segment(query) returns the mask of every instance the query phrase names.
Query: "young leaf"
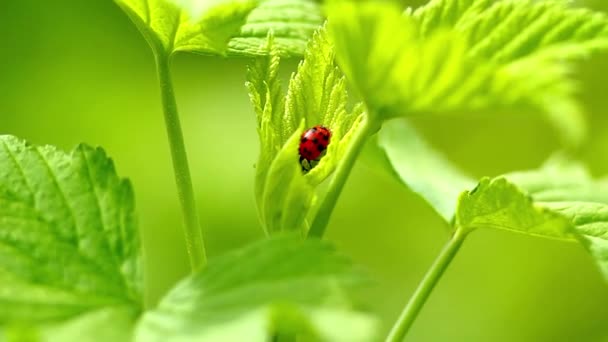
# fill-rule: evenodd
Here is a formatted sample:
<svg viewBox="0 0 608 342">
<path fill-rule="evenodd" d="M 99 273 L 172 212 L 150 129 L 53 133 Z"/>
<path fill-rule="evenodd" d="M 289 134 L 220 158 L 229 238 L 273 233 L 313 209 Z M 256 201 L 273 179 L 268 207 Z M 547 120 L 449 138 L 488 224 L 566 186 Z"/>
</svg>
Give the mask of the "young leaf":
<svg viewBox="0 0 608 342">
<path fill-rule="evenodd" d="M 490 228 L 507 230 L 532 235 L 562 239 L 573 239 L 569 223 L 564 217 L 533 203 L 532 199 L 504 178 L 493 179 L 483 178 L 474 190 L 462 193 L 457 205 L 455 225 L 462 228 L 467 232 L 477 228 Z"/>
<path fill-rule="evenodd" d="M 276 333 L 323 340 L 366 341 L 373 340 L 375 325 L 369 315 L 354 309 L 345 296 L 345 291 L 360 283 L 362 279 L 354 270 L 350 262 L 335 254 L 332 248 L 318 240 L 303 240 L 296 236 L 275 236 L 210 261 L 206 268 L 181 282 L 162 300 L 158 308 L 145 314 L 137 330 L 136 341 L 188 341 L 192 340 L 209 341 L 267 341 Z"/>
<path fill-rule="evenodd" d="M 259 58 L 249 69 L 247 86 L 253 106 L 256 111 L 261 150 L 256 173 L 256 198 L 262 223 L 267 233 L 271 233 L 283 230 L 293 230 L 306 231 L 306 217 L 310 215 L 316 198 L 315 188 L 333 172 L 361 119 L 362 106 L 357 106 L 351 110 L 346 109 L 347 97 L 344 78 L 334 64 L 333 51 L 326 38 L 325 31 L 321 30 L 313 36 L 305 54 L 305 58 L 300 64 L 296 73 L 292 76 L 286 97 L 283 96 L 278 78 L 279 58 L 278 53 L 274 47 L 274 37 L 269 37 L 266 53 L 266 57 Z M 315 167 L 307 173 L 303 173 L 298 153 L 301 135 L 306 129 L 316 125 L 323 125 L 331 131 L 331 138 L 326 153 Z"/>
<path fill-rule="evenodd" d="M 123 307 L 135 313 L 141 309 L 142 295 L 142 276 L 140 243 L 135 221 L 133 192 L 129 182 L 117 176 L 112 162 L 102 150 L 82 145 L 67 154 L 50 146 L 40 147 L 32 146 L 12 136 L 0 136 L 0 275 L 0 325 L 11 323 L 42 324 L 71 318 L 78 315 L 108 308 Z"/>
<path fill-rule="evenodd" d="M 451 1 L 436 0 L 416 11 L 409 10 L 403 15 L 397 6 L 381 3 L 356 4 L 343 2 L 330 7 L 329 31 L 336 48 L 338 62 L 373 114 L 383 119 L 421 113 L 445 113 L 518 108 L 543 111 L 560 130 L 567 143 L 578 144 L 584 135 L 584 122 L 573 94 L 575 87 L 569 75 L 569 65 L 564 62 L 608 47 L 608 20 L 604 15 L 585 10 L 571 9 L 559 1 L 508 1 L 467 0 Z"/>
<path fill-rule="evenodd" d="M 556 157 L 551 159 L 538 170 L 507 174 L 506 177 L 528 191 L 533 198 L 542 206 L 567 217 L 570 221 L 582 242 L 597 262 L 604 277 L 608 280 L 608 180 L 594 180 L 582 164 L 573 162 L 560 157 Z"/>
<path fill-rule="evenodd" d="M 274 30 L 281 53 L 288 55 L 301 54 L 306 40 L 321 23 L 318 5 L 308 0 L 215 0 L 208 2 L 189 0 L 115 0 L 118 4 L 129 16 L 145 37 L 155 52 L 167 55 L 177 51 L 183 51 L 211 55 L 220 55 L 251 56 L 259 54 L 263 41 L 269 31 Z"/>
<path fill-rule="evenodd" d="M 384 166 L 393 170 L 396 179 L 426 200 L 437 213 L 441 215 L 446 222 L 451 222 L 454 216 L 457 200 L 461 192 L 475 186 L 476 181 L 466 175 L 447 160 L 447 158 L 432 148 L 409 123 L 401 119 L 386 122 L 378 135 L 377 143 L 380 149 L 377 153 L 385 153 L 388 165 Z"/>
</svg>

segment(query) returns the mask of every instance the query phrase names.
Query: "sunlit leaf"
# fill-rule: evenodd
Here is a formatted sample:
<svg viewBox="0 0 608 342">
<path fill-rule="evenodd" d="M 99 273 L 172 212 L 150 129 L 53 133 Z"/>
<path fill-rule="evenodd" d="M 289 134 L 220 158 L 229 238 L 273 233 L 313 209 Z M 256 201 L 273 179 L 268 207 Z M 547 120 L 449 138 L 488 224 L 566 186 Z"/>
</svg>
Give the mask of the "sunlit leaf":
<svg viewBox="0 0 608 342">
<path fill-rule="evenodd" d="M 321 30 L 313 36 L 306 51 L 304 60 L 299 64 L 297 72 L 291 77 L 286 97 L 282 92 L 278 77 L 279 58 L 278 53 L 273 47 L 275 38 L 270 35 L 266 56 L 257 59 L 249 69 L 247 85 L 252 103 L 256 112 L 261 149 L 256 172 L 256 198 L 261 221 L 267 233 L 271 233 L 284 230 L 297 230 L 305 234 L 307 227 L 306 219 L 313 211 L 316 195 L 316 187 L 334 171 L 338 162 L 343 155 L 362 117 L 362 107 L 347 108 L 348 98 L 346 91 L 344 78 L 335 65 L 333 50 L 326 38 L 325 31 Z M 325 155 L 321 157 L 318 164 L 308 172 L 304 173 L 299 158 L 298 150 L 301 134 L 307 129 L 317 125 L 323 125 L 331 131 L 331 138 Z"/>
<path fill-rule="evenodd" d="M 362 278 L 353 268 L 350 262 L 339 256 L 328 245 L 317 240 L 303 240 L 298 237 L 281 236 L 270 238 L 211 261 L 206 268 L 181 282 L 162 300 L 158 308 L 145 314 L 137 331 L 137 341 L 240 341 L 268 341 L 275 334 L 296 334 L 305 340 L 340 341 L 373 341 L 375 322 L 369 315 L 354 309 L 344 292 L 361 283 Z"/>
<path fill-rule="evenodd" d="M 302 56 L 307 44 L 315 31 L 319 29 L 324 20 L 318 2 L 311 0 L 262 0 L 259 4 L 250 14 L 238 34 L 229 41 L 227 54 L 231 56 L 257 56 L 264 53 L 262 47 L 266 46 L 266 37 L 270 32 L 275 37 L 273 45 L 277 52 L 282 56 Z"/>
<path fill-rule="evenodd" d="M 559 157 L 554 157 L 538 170 L 519 172 L 507 174 L 506 177 L 528 191 L 534 200 L 542 206 L 560 214 L 568 218 L 585 246 L 598 264 L 605 278 L 608 279 L 608 180 L 594 180 L 582 164 Z"/>
<path fill-rule="evenodd" d="M 0 254 L 0 324 L 38 324 L 43 325 L 110 308 L 124 308 L 133 314 L 141 309 L 143 283 L 142 278 L 140 242 L 134 215 L 134 199 L 130 183 L 116 175 L 113 163 L 102 150 L 82 145 L 68 154 L 49 146 L 39 147 L 30 145 L 11 136 L 0 136 L 0 143 Z"/>
<path fill-rule="evenodd" d="M 277 39 L 278 50 L 285 55 L 297 55 L 302 53 L 306 41 L 322 22 L 319 7 L 314 1 L 306 0 L 214 0 L 210 1 L 190 0 L 115 0 L 134 22 L 156 52 L 165 55 L 178 51 L 183 51 L 211 55 L 255 56 L 262 53 L 266 35 L 272 31 Z"/>
<path fill-rule="evenodd" d="M 505 110 L 521 110 L 543 112 L 559 130 L 565 142 L 577 146 L 585 135 L 584 121 L 574 94 L 576 88 L 571 76 L 568 61 L 608 48 L 608 20 L 605 15 L 585 10 L 571 8 L 559 1 L 510 1 L 462 0 L 452 1 L 436 0 L 415 11 L 408 10 L 404 13 L 395 5 L 379 2 L 352 3 L 342 2 L 330 6 L 329 28 L 331 39 L 335 43 L 338 62 L 371 111 L 379 119 L 428 113 L 441 114 L 483 111 L 501 112 Z"/>
<path fill-rule="evenodd" d="M 483 178 L 474 190 L 463 193 L 458 202 L 455 225 L 468 231 L 480 228 L 489 228 L 505 230 L 532 235 L 562 239 L 574 239 L 568 220 L 563 217 L 534 203 L 532 199 L 514 185 L 510 183 L 504 178 L 491 179 Z"/>
</svg>

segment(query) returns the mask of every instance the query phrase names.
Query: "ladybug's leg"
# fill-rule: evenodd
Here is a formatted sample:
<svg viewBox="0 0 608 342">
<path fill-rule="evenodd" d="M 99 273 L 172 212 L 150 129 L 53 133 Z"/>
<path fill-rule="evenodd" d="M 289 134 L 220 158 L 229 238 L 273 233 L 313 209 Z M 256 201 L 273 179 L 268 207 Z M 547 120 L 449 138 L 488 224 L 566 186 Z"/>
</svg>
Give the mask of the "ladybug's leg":
<svg viewBox="0 0 608 342">
<path fill-rule="evenodd" d="M 302 169 L 305 173 L 311 170 L 313 166 L 311 164 L 307 159 L 302 159 L 301 161 Z"/>
</svg>

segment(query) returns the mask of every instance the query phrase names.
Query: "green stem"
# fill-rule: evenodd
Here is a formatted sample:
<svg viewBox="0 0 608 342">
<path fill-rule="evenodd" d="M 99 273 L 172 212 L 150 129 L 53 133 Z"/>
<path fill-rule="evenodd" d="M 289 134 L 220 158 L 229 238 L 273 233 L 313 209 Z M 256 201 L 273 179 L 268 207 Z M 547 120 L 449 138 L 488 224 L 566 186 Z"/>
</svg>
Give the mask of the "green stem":
<svg viewBox="0 0 608 342">
<path fill-rule="evenodd" d="M 456 254 L 464 241 L 466 234 L 462 229 L 457 228 L 451 238 L 446 244 L 426 274 L 394 325 L 385 341 L 388 342 L 401 342 L 409 330 L 432 291 Z"/>
<path fill-rule="evenodd" d="M 157 53 L 156 60 L 166 127 L 172 158 L 176 183 L 184 220 L 184 229 L 187 248 L 192 271 L 203 268 L 206 263 L 206 256 L 203 237 L 195 202 L 194 194 L 185 146 L 174 93 L 170 70 L 170 56 L 161 53 Z"/>
<path fill-rule="evenodd" d="M 342 161 L 338 166 L 334 176 L 329 186 L 329 190 L 314 219 L 308 233 L 308 237 L 322 238 L 329 220 L 338 198 L 351 171 L 357 158 L 369 136 L 377 130 L 377 126 L 371 124 L 370 120 L 365 116 L 361 125 L 355 133 Z"/>
</svg>

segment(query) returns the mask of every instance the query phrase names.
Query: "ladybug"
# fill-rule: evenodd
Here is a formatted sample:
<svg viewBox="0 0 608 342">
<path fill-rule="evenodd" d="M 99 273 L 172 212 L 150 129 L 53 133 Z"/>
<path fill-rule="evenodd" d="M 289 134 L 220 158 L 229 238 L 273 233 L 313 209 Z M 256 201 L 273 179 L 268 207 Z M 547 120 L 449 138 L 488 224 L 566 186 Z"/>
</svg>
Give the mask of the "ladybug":
<svg viewBox="0 0 608 342">
<path fill-rule="evenodd" d="M 301 136 L 299 148 L 300 162 L 302 164 L 302 168 L 304 172 L 310 171 L 317 164 L 319 160 L 324 154 L 330 142 L 331 136 L 331 131 L 327 128 L 321 125 L 317 125 L 305 131 Z"/>
</svg>

